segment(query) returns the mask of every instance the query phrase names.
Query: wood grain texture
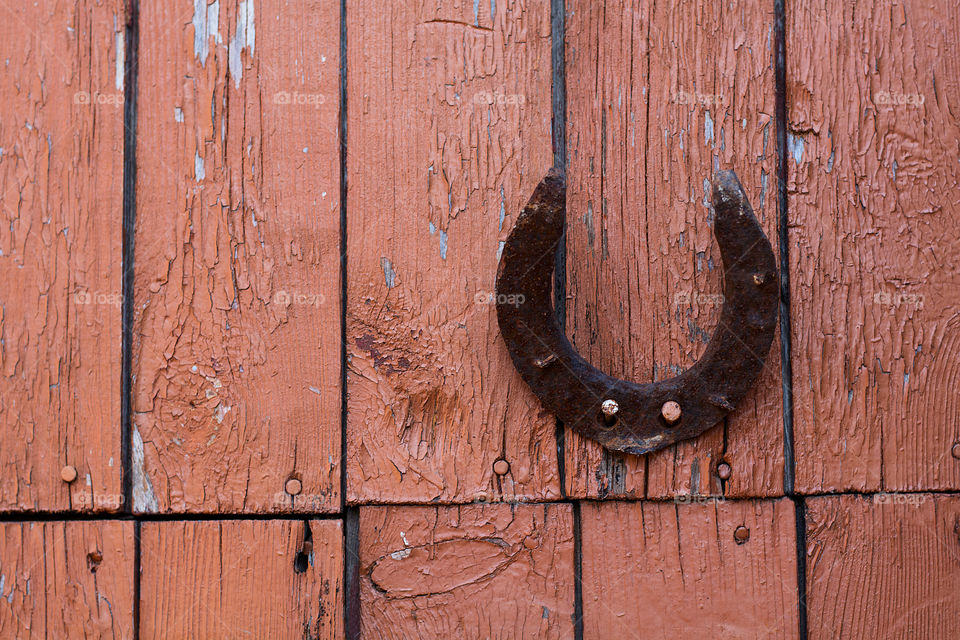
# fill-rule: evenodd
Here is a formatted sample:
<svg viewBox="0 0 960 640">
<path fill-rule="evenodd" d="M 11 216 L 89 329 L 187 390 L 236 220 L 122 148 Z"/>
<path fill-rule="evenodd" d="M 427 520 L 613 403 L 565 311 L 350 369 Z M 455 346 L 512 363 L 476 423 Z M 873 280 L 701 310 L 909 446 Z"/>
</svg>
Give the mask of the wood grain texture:
<svg viewBox="0 0 960 640">
<path fill-rule="evenodd" d="M 283 0 L 200 2 L 143 2 L 141 18 L 136 246 L 133 469 L 136 511 L 273 512 L 329 511 L 339 509 L 340 407 L 339 177 L 338 112 L 339 80 L 339 6 L 331 1 L 288 2 Z M 284 482 L 291 477 L 301 480 L 302 492 L 294 498 L 284 493 Z"/>
<path fill-rule="evenodd" d="M 813 640 L 824 638 L 855 638 L 928 640 L 960 637 L 960 497 L 923 494 L 876 494 L 871 497 L 845 496 L 812 498 L 807 501 L 807 590 L 809 637 Z"/>
<path fill-rule="evenodd" d="M 149 522 L 142 524 L 141 638 L 251 638 L 331 640 L 343 638 L 343 559 L 342 526 L 339 520 L 233 520 L 225 521 Z M 307 534 L 312 545 L 312 552 L 299 559 Z"/>
<path fill-rule="evenodd" d="M 960 440 L 960 406 L 955 387 L 960 368 L 960 236 L 956 232 L 960 217 L 960 166 L 957 161 L 960 134 L 960 35 L 958 2 L 880 0 L 868 3 L 788 2 L 789 182 L 796 456 L 796 486 L 799 491 L 960 489 L 960 461 L 950 456 L 951 445 Z"/>
<path fill-rule="evenodd" d="M 0 414 L 0 510 L 114 510 L 122 501 L 120 438 L 121 250 L 123 127 L 124 1 L 9 3 L 0 4 L 0 18 L 6 26 L 0 44 L 0 221 Z M 68 463 L 79 471 L 79 478 L 71 487 L 60 481 L 60 469 Z"/>
<path fill-rule="evenodd" d="M 776 250 L 774 79 L 772 64 L 773 3 L 749 2 L 731 9 L 716 3 L 657 5 L 643 0 L 589 1 L 567 1 L 566 65 L 568 94 L 567 333 L 584 356 L 607 373 L 641 383 L 670 378 L 689 367 L 701 356 L 718 320 L 722 301 L 720 252 L 712 235 L 708 180 L 716 168 L 736 170 L 761 223 Z M 722 425 L 696 439 L 644 457 L 611 453 L 567 430 L 566 463 L 568 494 L 579 497 L 662 497 L 676 494 L 777 495 L 782 494 L 783 453 L 779 342 L 777 338 L 752 393 Z M 722 484 L 715 472 L 721 459 L 731 464 L 732 476 Z"/>
<path fill-rule="evenodd" d="M 573 638 L 574 601 L 572 506 L 564 504 L 522 505 L 499 504 L 444 507 L 361 507 L 360 512 L 359 548 L 362 639 L 411 638 Z"/>
<path fill-rule="evenodd" d="M 584 638 L 671 638 L 687 637 L 736 638 L 799 638 L 794 506 L 789 500 L 688 503 L 644 502 L 584 503 L 582 516 Z M 749 539 L 739 545 L 733 535 L 740 526 L 749 529 Z"/>
<path fill-rule="evenodd" d="M 499 251 L 523 205 L 551 164 L 550 133 L 551 111 L 550 6 L 548 1 L 389 3 L 370 0 L 348 3 L 347 155 L 348 283 L 347 309 L 348 375 L 348 501 L 394 502 L 551 499 L 559 497 L 554 418 L 542 409 L 516 372 L 498 332 L 493 294 Z M 511 464 L 508 474 L 496 476 L 492 464 L 501 456 Z"/>
<path fill-rule="evenodd" d="M 0 529 L 0 638 L 133 638 L 134 537 L 133 522 L 78 522 L 47 522 L 3 523 Z"/>
</svg>

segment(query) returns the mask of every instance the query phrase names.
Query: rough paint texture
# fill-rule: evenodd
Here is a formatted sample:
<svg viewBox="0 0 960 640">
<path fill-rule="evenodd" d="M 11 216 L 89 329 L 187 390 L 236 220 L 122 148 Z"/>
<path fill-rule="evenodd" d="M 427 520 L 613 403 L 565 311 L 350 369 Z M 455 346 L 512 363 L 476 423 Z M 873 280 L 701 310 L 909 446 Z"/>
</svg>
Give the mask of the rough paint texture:
<svg viewBox="0 0 960 640">
<path fill-rule="evenodd" d="M 498 333 L 493 298 L 499 248 L 528 196 L 550 166 L 550 12 L 547 0 L 526 3 L 410 3 L 352 2 L 347 5 L 348 39 L 348 264 L 348 500 L 358 502 L 507 500 L 559 498 L 554 418 L 543 410 L 516 373 Z M 501 456 L 510 463 L 509 474 L 496 476 L 492 464 Z"/>
<path fill-rule="evenodd" d="M 132 522 L 48 522 L 4 523 L 0 527 L 0 638 L 133 638 L 134 535 Z"/>
<path fill-rule="evenodd" d="M 774 79 L 772 67 L 772 3 L 751 2 L 731 9 L 717 4 L 654 5 L 646 1 L 567 1 L 566 61 L 568 82 L 567 332 L 583 356 L 611 375 L 643 383 L 670 378 L 692 365 L 702 354 L 721 313 L 722 285 L 719 251 L 712 236 L 708 179 L 716 168 L 736 170 L 765 232 L 776 250 Z M 611 454 L 568 430 L 566 437 L 567 491 L 579 497 L 659 497 L 677 494 L 778 495 L 782 492 L 783 459 L 779 345 L 778 337 L 752 393 L 726 422 L 694 440 L 645 457 Z M 720 460 L 729 462 L 733 474 L 723 483 L 715 474 Z"/>
<path fill-rule="evenodd" d="M 342 529 L 339 521 L 298 520 L 157 522 L 144 523 L 142 531 L 141 632 L 143 638 L 181 638 L 228 639 L 245 638 L 331 640 L 343 638 L 342 551 Z M 299 559 L 308 527 L 313 552 Z"/>
<path fill-rule="evenodd" d="M 340 454 L 339 153 L 337 126 L 339 38 L 339 7 L 333 2 L 214 2 L 143 2 L 141 21 L 138 150 L 133 466 L 136 511 L 325 511 L 339 508 Z M 288 477 L 301 479 L 303 491 L 293 499 L 283 491 Z"/>
<path fill-rule="evenodd" d="M 664 638 L 694 637 L 715 638 L 798 638 L 797 579 L 794 506 L 789 500 L 690 503 L 686 504 L 641 502 L 585 503 L 582 514 L 584 638 Z M 740 526 L 749 529 L 749 539 L 739 545 L 733 534 Z"/>
<path fill-rule="evenodd" d="M 807 501 L 807 596 L 810 639 L 857 638 L 928 640 L 960 637 L 960 498 L 953 496 L 878 494 L 870 498 L 851 496 L 814 498 Z"/>
<path fill-rule="evenodd" d="M 791 259 L 797 489 L 801 491 L 939 489 L 960 488 L 960 462 L 949 454 L 952 444 L 960 439 L 960 407 L 955 383 L 960 372 L 960 245 L 960 167 L 957 160 L 960 131 L 960 28 L 956 19 L 960 3 L 931 0 L 903 3 L 886 0 L 869 3 L 788 3 Z"/>
<path fill-rule="evenodd" d="M 3 3 L 0 16 L 6 26 L 0 45 L 0 374 L 0 510 L 111 510 L 120 507 L 120 469 L 121 218 L 122 214 L 124 1 Z M 79 479 L 70 487 L 61 481 L 58 471 L 67 463 L 79 471 Z"/>
<path fill-rule="evenodd" d="M 572 508 L 568 505 L 469 505 L 454 507 L 365 507 L 360 510 L 359 552 L 362 639 L 411 638 L 573 638 L 574 593 Z"/>
</svg>

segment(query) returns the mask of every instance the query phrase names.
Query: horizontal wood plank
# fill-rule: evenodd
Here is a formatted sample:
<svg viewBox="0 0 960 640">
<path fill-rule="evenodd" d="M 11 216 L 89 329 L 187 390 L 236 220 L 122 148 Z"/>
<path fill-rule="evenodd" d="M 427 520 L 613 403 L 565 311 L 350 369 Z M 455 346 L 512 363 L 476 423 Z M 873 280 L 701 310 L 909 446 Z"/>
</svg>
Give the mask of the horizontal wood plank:
<svg viewBox="0 0 960 640">
<path fill-rule="evenodd" d="M 141 638 L 189 638 L 222 639 L 249 638 L 335 640 L 343 637 L 343 551 L 341 522 L 336 520 L 229 520 L 225 521 L 145 522 L 141 534 Z"/>
<path fill-rule="evenodd" d="M 0 638 L 132 638 L 134 602 L 134 523 L 117 521 L 0 523 Z"/>
<path fill-rule="evenodd" d="M 572 507 L 565 504 L 522 505 L 499 504 L 444 507 L 361 507 L 359 537 L 361 637 L 373 639 L 436 638 L 573 638 L 574 589 Z"/>
<path fill-rule="evenodd" d="M 870 497 L 848 496 L 816 497 L 807 500 L 807 601 L 809 639 L 854 638 L 929 640 L 960 637 L 960 497 L 923 494 L 897 494 L 881 493 Z"/>
<path fill-rule="evenodd" d="M 795 516 L 792 501 L 710 501 L 702 502 L 616 502 L 584 503 L 582 516 L 584 638 L 663 638 L 694 637 L 779 639 L 799 638 Z"/>
</svg>

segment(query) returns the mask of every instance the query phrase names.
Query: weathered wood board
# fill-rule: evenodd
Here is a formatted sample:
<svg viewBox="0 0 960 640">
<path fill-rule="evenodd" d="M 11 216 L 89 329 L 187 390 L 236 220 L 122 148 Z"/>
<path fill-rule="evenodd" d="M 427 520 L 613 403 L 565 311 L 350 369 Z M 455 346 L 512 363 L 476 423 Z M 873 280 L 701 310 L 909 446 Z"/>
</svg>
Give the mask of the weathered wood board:
<svg viewBox="0 0 960 640">
<path fill-rule="evenodd" d="M 572 638 L 574 630 L 574 555 L 572 506 L 564 504 L 521 505 L 475 505 L 442 507 L 417 506 L 365 507 L 360 508 L 359 545 L 361 616 L 360 637 L 374 639 L 401 638 Z"/>
<path fill-rule="evenodd" d="M 403 502 L 548 499 L 560 497 L 554 418 L 543 410 L 516 373 L 498 332 L 493 295 L 499 250 L 527 198 L 551 165 L 550 131 L 551 113 L 550 8 L 548 0 L 528 2 L 411 4 L 368 1 L 347 3 L 347 178 L 347 196 L 348 500 L 352 502 Z M 498 457 L 509 462 L 509 471 L 501 477 L 492 468 Z"/>
<path fill-rule="evenodd" d="M 111 521 L 64 522 L 48 522 L 0 523 L 0 638 L 133 638 L 134 582 L 134 523 Z"/>
<path fill-rule="evenodd" d="M 780 500 L 676 503 L 670 502 L 585 502 L 582 511 L 582 565 L 584 638 L 652 638 L 705 637 L 728 638 L 799 638 L 795 515 L 792 501 Z M 739 543 L 735 536 L 742 527 L 749 531 L 747 539 Z"/>
<path fill-rule="evenodd" d="M 125 3 L 121 0 L 98 2 L 83 0 L 73 3 L 3 3 L 0 17 L 7 26 L 0 41 L 0 218 L 0 449 L 0 510 L 113 510 L 122 502 L 120 417 L 121 345 L 121 278 Z M 76 468 L 80 477 L 70 487 L 61 480 L 60 469 L 67 464 Z"/>
<path fill-rule="evenodd" d="M 906 3 L 882 0 L 867 3 L 787 2 L 791 275 L 794 411 L 798 491 L 960 489 L 960 461 L 949 453 L 960 437 L 960 405 L 955 385 L 960 369 L 960 237 L 960 166 L 957 161 L 960 131 L 960 26 L 956 19 L 958 4 L 927 0 Z"/>
<path fill-rule="evenodd" d="M 659 5 L 641 0 L 569 0 L 566 4 L 567 141 L 569 162 L 567 207 L 567 333 L 584 356 L 607 373 L 642 383 L 674 377 L 701 356 L 718 320 L 722 301 L 722 268 L 710 221 L 708 180 L 716 168 L 735 169 L 775 250 L 777 243 L 775 123 L 772 57 L 773 3 L 749 2 L 732 9 L 717 3 Z M 664 497 L 676 494 L 781 495 L 783 486 L 783 428 L 778 338 L 752 393 L 727 421 L 696 439 L 644 457 L 613 454 L 567 430 L 566 441 L 567 494 L 578 497 L 634 496 Z M 731 476 L 723 484 L 716 474 L 721 460 L 731 465 Z"/>
<path fill-rule="evenodd" d="M 141 20 L 138 107 L 133 449 L 134 505 L 137 512 L 312 512 L 337 510 L 340 504 L 340 298 L 338 105 L 339 101 L 339 6 L 333 2 L 237 1 L 205 2 L 143 2 Z M 298 478 L 303 489 L 294 497 L 284 492 L 285 481 Z"/>
<path fill-rule="evenodd" d="M 143 638 L 304 638 L 336 640 L 343 637 L 343 555 L 342 526 L 339 520 L 227 520 L 223 521 L 149 522 L 142 524 L 141 632 Z M 304 552 L 305 535 L 313 549 Z"/>
<path fill-rule="evenodd" d="M 960 497 L 923 494 L 881 494 L 870 497 L 848 496 L 811 498 L 807 500 L 807 597 L 809 638 L 898 638 L 923 640 L 960 637 Z"/>
</svg>

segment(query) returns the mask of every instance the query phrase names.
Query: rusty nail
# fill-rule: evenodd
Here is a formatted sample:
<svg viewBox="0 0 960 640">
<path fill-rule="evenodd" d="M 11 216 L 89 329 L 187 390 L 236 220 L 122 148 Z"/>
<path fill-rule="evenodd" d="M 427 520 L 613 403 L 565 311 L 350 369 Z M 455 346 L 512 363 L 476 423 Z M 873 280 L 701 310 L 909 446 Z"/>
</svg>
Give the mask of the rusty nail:
<svg viewBox="0 0 960 640">
<path fill-rule="evenodd" d="M 67 483 L 71 483 L 76 480 L 78 474 L 76 468 L 70 465 L 65 465 L 62 469 L 60 474 L 63 481 Z"/>
<path fill-rule="evenodd" d="M 537 359 L 535 363 L 538 368 L 545 368 L 557 359 L 555 354 L 551 354 L 546 357 Z"/>
<path fill-rule="evenodd" d="M 754 283 L 758 286 L 762 285 L 765 281 L 765 275 L 762 273 L 757 273 L 753 275 L 753 279 Z"/>
<path fill-rule="evenodd" d="M 501 476 L 506 474 L 509 472 L 510 468 L 509 462 L 502 458 L 495 460 L 493 465 L 493 469 L 496 474 Z"/>
<path fill-rule="evenodd" d="M 294 496 L 300 494 L 302 489 L 302 484 L 300 480 L 296 478 L 289 478 L 285 484 L 285 490 L 289 495 Z"/>
<path fill-rule="evenodd" d="M 616 401 L 611 399 L 607 399 L 602 402 L 601 409 L 604 415 L 609 418 L 613 416 L 618 413 L 619 409 L 619 405 Z"/>
<path fill-rule="evenodd" d="M 957 459 L 960 459 L 960 442 L 958 442 L 953 445 L 951 452 L 952 456 Z"/>
<path fill-rule="evenodd" d="M 313 545 L 312 540 L 305 540 L 302 544 L 301 553 L 308 555 L 312 553 L 313 549 Z"/>
<path fill-rule="evenodd" d="M 674 401 L 667 401 L 662 405 L 661 412 L 664 419 L 671 425 L 676 423 L 680 418 L 682 413 L 680 405 Z"/>
<path fill-rule="evenodd" d="M 727 480 L 730 478 L 732 471 L 731 466 L 726 462 L 721 462 L 717 468 L 717 474 L 719 478 L 723 480 Z"/>
<path fill-rule="evenodd" d="M 741 525 L 736 528 L 734 532 L 734 540 L 738 545 L 743 544 L 749 540 L 750 536 L 750 532 L 749 528 Z"/>
</svg>

